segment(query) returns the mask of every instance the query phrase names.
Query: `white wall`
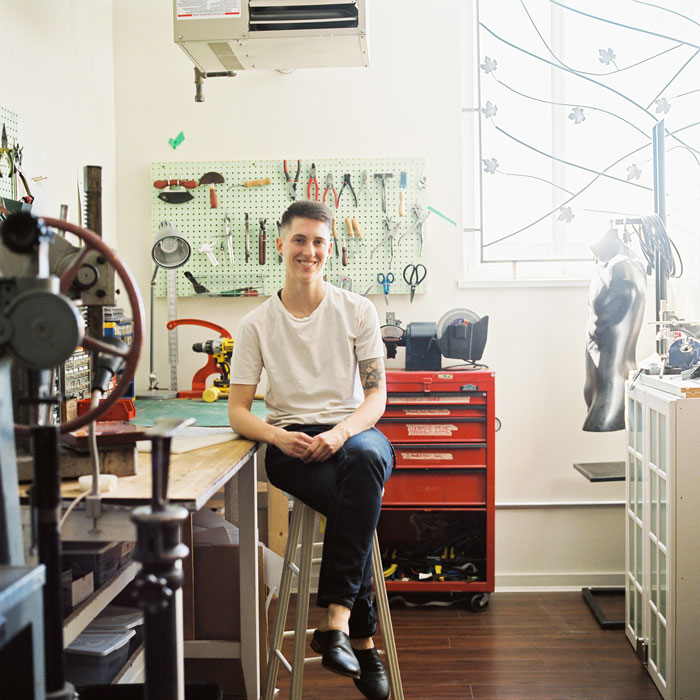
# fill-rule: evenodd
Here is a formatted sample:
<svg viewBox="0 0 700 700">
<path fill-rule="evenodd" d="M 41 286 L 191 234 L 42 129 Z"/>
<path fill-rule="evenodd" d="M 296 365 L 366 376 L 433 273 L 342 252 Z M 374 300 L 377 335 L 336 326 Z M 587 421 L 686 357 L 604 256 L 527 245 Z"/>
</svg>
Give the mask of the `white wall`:
<svg viewBox="0 0 700 700">
<path fill-rule="evenodd" d="M 124 0 L 114 3 L 114 78 L 112 83 L 111 2 L 86 1 L 56 4 L 47 0 L 19 4 L 13 12 L 2 2 L 2 26 L 16 28 L 3 34 L 12 44 L 8 54 L 31 80 L 25 84 L 6 81 L 4 103 L 22 114 L 28 173 L 50 175 L 38 211 L 56 216 L 59 203 L 74 201 L 75 169 L 87 163 L 104 165 L 106 231 L 118 228 L 118 251 L 135 274 L 145 297 L 150 277 L 150 166 L 151 161 L 310 158 L 354 156 L 423 156 L 428 160 L 429 204 L 455 219 L 461 219 L 459 29 L 457 0 L 380 0 L 370 3 L 370 68 L 308 70 L 286 75 L 273 72 L 245 72 L 232 79 L 208 79 L 205 84 L 205 103 L 194 103 L 193 67 L 172 39 L 172 2 Z M 586 301 L 585 287 L 460 289 L 461 249 L 459 230 L 432 216 L 426 236 L 430 291 L 409 305 L 406 298 L 393 297 L 389 308 L 403 322 L 436 320 L 450 308 L 467 307 L 491 318 L 485 359 L 497 375 L 497 414 L 504 424 L 497 436 L 497 502 L 504 504 L 548 502 L 622 501 L 623 484 L 591 485 L 572 469 L 572 462 L 623 458 L 623 434 L 584 434 L 580 428 L 586 411 L 582 396 Z M 500 508 L 497 514 L 497 583 L 502 586 L 545 586 L 609 583 L 623 570 L 624 542 L 622 507 Z M 252 299 L 181 299 L 179 316 L 205 318 L 235 331 L 242 315 L 260 302 Z M 187 349 L 201 335 L 195 328 L 180 330 L 180 384 L 186 385 L 203 360 Z M 167 383 L 166 340 L 163 332 L 157 350 L 159 376 Z M 147 385 L 147 347 L 139 372 L 139 388 Z M 174 152 L 167 141 L 183 130 L 185 142 Z M 164 328 L 165 308 L 159 299 L 156 323 Z M 650 353 L 649 333 L 646 329 L 639 355 Z M 374 298 L 382 318 L 387 307 L 380 296 Z"/>
<path fill-rule="evenodd" d="M 29 180 L 35 200 L 34 211 L 40 215 L 58 217 L 60 204 L 69 204 L 69 220 L 78 223 L 77 179 L 85 165 L 100 165 L 103 169 L 103 237 L 109 242 L 116 242 L 116 186 L 112 0 L 72 0 L 68 3 L 49 0 L 29 0 L 22 2 L 3 0 L 0 4 L 0 24 L 3 36 L 3 87 L 0 104 L 18 114 L 20 144 L 24 145 L 23 168 L 28 178 L 43 176 L 47 178 L 35 185 Z"/>
</svg>

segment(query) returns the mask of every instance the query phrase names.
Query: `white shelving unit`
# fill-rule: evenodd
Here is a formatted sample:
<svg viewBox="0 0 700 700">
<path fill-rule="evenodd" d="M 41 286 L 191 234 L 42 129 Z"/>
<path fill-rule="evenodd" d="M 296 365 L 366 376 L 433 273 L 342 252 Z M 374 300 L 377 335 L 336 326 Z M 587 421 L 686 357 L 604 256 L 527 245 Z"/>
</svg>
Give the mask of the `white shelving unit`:
<svg viewBox="0 0 700 700">
<path fill-rule="evenodd" d="M 626 539 L 626 634 L 665 700 L 695 700 L 700 697 L 700 635 L 698 631 L 700 614 L 700 383 L 693 381 L 682 382 L 679 377 L 662 378 L 639 375 L 635 381 L 627 382 Z"/>
<path fill-rule="evenodd" d="M 64 648 L 74 641 L 87 626 L 136 576 L 140 568 L 140 564 L 132 560 L 121 566 L 114 576 L 71 612 L 65 619 L 63 623 L 63 638 Z M 144 681 L 144 648 L 142 644 L 129 659 L 117 676 L 112 682 L 116 684 L 121 683 L 135 683 Z"/>
</svg>

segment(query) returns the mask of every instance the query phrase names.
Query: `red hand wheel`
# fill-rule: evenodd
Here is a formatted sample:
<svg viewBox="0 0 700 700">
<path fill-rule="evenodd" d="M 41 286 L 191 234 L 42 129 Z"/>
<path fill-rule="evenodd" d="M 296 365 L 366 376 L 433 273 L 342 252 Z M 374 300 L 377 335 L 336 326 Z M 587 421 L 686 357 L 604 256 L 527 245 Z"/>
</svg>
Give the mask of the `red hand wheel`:
<svg viewBox="0 0 700 700">
<path fill-rule="evenodd" d="M 71 345 L 77 338 L 77 344 L 88 350 L 104 352 L 124 358 L 126 364 L 116 385 L 108 397 L 96 407 L 74 419 L 60 425 L 60 433 L 73 431 L 95 420 L 112 406 L 126 391 L 134 376 L 140 355 L 143 337 L 143 303 L 135 282 L 130 272 L 111 249 L 93 232 L 62 220 L 49 218 L 35 220 L 40 229 L 45 226 L 73 233 L 83 241 L 84 245 L 74 262 L 60 277 L 60 293 L 51 287 L 49 279 L 44 287 L 32 287 L 16 296 L 4 311 L 10 325 L 0 329 L 0 337 L 4 329 L 7 335 L 21 336 L 23 353 L 16 352 L 16 342 L 14 354 L 27 365 L 36 369 L 51 368 L 51 362 L 42 364 L 40 342 L 32 342 L 33 338 L 47 338 L 55 344 L 67 343 Z M 83 335 L 80 322 L 76 322 L 79 312 L 73 302 L 64 295 L 79 272 L 88 253 L 92 249 L 97 250 L 116 271 L 126 292 L 131 308 L 133 320 L 133 342 L 125 351 L 87 335 Z M 28 425 L 15 424 L 15 431 L 22 435 L 28 434 L 30 429 Z M 62 333 L 61 323 L 66 323 L 67 333 Z M 33 346 L 37 346 L 36 357 L 31 357 Z M 11 337 L 8 341 L 10 352 L 14 349 Z M 30 308 L 33 313 L 29 316 L 22 312 Z"/>
</svg>

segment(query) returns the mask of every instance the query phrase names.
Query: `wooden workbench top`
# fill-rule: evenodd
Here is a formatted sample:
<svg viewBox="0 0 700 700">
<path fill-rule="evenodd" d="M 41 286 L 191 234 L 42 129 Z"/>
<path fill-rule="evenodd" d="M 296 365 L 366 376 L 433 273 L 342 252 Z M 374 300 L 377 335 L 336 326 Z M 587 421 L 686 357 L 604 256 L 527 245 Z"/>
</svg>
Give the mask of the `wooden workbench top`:
<svg viewBox="0 0 700 700">
<path fill-rule="evenodd" d="M 192 510 L 197 510 L 204 505 L 210 496 L 221 488 L 231 477 L 231 472 L 236 471 L 257 450 L 257 443 L 242 438 L 184 453 L 171 455 L 169 475 L 168 496 L 171 501 Z M 151 493 L 151 453 L 138 453 L 138 475 L 119 477 L 117 489 L 103 494 L 103 502 L 119 505 L 134 505 L 149 502 Z M 81 494 L 77 480 L 64 480 L 61 486 L 61 495 L 63 499 L 73 499 Z M 20 484 L 20 496 L 25 499 L 29 484 Z"/>
</svg>

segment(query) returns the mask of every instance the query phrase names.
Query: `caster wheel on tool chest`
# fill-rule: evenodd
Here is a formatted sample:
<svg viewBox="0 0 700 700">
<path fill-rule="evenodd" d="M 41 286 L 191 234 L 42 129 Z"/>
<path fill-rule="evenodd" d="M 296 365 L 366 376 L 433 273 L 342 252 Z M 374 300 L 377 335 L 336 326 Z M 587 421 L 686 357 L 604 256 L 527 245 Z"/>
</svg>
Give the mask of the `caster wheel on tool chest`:
<svg viewBox="0 0 700 700">
<path fill-rule="evenodd" d="M 485 611 L 488 606 L 490 595 L 489 593 L 478 593 L 473 595 L 470 602 L 470 606 L 472 611 L 477 613 Z"/>
</svg>

